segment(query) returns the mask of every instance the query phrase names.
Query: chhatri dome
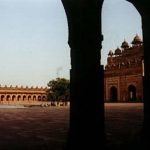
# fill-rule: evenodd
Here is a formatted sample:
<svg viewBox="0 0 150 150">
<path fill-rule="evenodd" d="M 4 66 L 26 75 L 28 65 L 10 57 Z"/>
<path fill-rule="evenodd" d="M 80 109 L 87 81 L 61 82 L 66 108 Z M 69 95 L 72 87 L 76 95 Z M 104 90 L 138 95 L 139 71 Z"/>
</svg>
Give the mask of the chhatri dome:
<svg viewBox="0 0 150 150">
<path fill-rule="evenodd" d="M 125 39 L 124 42 L 122 42 L 121 48 L 124 49 L 130 48 L 129 47 L 129 45 L 127 41 Z"/>
<path fill-rule="evenodd" d="M 118 46 L 117 49 L 116 49 L 114 54 L 117 55 L 121 55 L 121 51 Z"/>
<path fill-rule="evenodd" d="M 111 49 L 108 54 L 108 56 L 113 56 L 113 51 Z"/>
<path fill-rule="evenodd" d="M 142 39 L 140 38 L 138 34 L 137 33 L 132 42 L 133 45 L 138 45 L 143 43 Z"/>
</svg>

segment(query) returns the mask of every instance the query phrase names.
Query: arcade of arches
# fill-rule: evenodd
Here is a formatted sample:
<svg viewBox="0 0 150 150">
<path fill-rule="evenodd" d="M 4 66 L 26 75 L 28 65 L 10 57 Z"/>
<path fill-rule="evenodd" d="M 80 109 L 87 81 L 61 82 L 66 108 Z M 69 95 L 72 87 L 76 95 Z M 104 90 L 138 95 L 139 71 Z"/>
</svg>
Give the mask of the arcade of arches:
<svg viewBox="0 0 150 150">
<path fill-rule="evenodd" d="M 45 101 L 47 100 L 46 89 L 48 88 L 43 88 L 42 86 L 41 88 L 35 87 L 37 88 L 30 87 L 32 88 L 24 87 L 17 87 L 19 86 L 14 87 L 10 86 L 11 87 L 4 86 L 6 87 L 0 87 L 0 103 L 3 104 L 21 104 L 32 103 L 38 101 Z"/>
<path fill-rule="evenodd" d="M 105 100 L 111 102 L 115 102 L 120 101 L 118 102 L 138 101 L 142 101 L 143 99 L 143 74 L 144 70 L 143 65 L 143 43 L 141 39 L 137 34 L 132 41 L 132 45 L 131 48 L 127 42 L 128 41 L 124 41 L 121 46 L 121 49 L 117 48 L 114 52 L 114 54 L 112 50 L 109 51 L 107 60 L 107 64 L 105 67 L 105 72 L 104 87 L 105 93 L 104 91 L 105 96 Z"/>
</svg>

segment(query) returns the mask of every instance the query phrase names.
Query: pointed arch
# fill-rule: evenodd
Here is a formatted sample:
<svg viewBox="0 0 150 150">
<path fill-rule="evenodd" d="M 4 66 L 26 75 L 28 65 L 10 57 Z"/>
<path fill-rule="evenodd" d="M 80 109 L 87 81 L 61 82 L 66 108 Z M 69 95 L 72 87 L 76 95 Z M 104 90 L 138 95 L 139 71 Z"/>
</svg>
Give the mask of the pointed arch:
<svg viewBox="0 0 150 150">
<path fill-rule="evenodd" d="M 137 90 L 135 86 L 131 84 L 131 85 L 128 86 L 128 97 L 129 101 L 136 101 L 137 99 L 137 95 L 136 97 L 137 93 L 136 92 Z"/>
<path fill-rule="evenodd" d="M 110 98 L 111 102 L 117 102 L 118 100 L 118 92 L 116 87 L 114 86 L 113 85 L 110 89 Z"/>
</svg>

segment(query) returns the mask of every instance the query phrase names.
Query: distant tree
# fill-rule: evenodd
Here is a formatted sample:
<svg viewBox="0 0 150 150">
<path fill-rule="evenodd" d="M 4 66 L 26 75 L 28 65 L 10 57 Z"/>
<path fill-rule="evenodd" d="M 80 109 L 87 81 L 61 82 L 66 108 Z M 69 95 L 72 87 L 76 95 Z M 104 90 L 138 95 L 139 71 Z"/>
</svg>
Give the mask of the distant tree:
<svg viewBox="0 0 150 150">
<path fill-rule="evenodd" d="M 47 92 L 48 100 L 51 101 L 69 101 L 70 95 L 70 81 L 64 78 L 57 78 L 54 80 L 49 81 L 49 83 L 47 84 L 49 88 L 48 88 Z"/>
</svg>

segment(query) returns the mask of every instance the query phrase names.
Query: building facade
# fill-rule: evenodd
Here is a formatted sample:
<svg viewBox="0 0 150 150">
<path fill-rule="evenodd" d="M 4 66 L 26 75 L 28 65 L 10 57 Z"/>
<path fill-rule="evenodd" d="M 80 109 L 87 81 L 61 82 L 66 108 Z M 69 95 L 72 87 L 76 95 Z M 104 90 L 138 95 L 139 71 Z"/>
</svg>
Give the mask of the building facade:
<svg viewBox="0 0 150 150">
<path fill-rule="evenodd" d="M 28 88 L 30 87 L 22 87 L 24 86 L 18 87 L 19 86 L 14 87 L 10 86 L 11 87 L 3 86 L 5 87 L 0 87 L 0 104 L 28 104 L 40 101 L 45 101 L 47 100 L 47 96 L 46 92 L 47 88 L 46 88 L 40 87 L 42 88 L 36 87 L 37 88 L 32 87 Z"/>
<path fill-rule="evenodd" d="M 117 102 L 142 101 L 143 99 L 143 86 L 144 66 L 144 62 L 143 58 L 144 54 L 143 47 L 143 43 L 141 39 L 137 34 L 132 41 L 132 46 L 128 46 L 130 45 L 124 40 L 124 41 L 121 46 L 121 50 L 119 47 L 113 52 L 111 49 L 108 54 L 107 63 L 105 67 L 104 76 L 104 93 L 105 101 L 108 102 Z"/>
</svg>

